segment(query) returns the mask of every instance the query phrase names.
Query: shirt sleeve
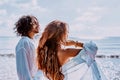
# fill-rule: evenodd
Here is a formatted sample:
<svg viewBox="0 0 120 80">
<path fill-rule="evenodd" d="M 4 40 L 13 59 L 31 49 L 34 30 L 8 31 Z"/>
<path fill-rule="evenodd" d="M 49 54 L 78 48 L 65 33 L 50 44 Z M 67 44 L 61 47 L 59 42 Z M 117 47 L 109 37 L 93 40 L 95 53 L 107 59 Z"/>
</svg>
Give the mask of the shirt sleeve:
<svg viewBox="0 0 120 80">
<path fill-rule="evenodd" d="M 85 43 L 83 46 L 84 49 L 87 55 L 91 57 L 93 59 L 95 59 L 95 56 L 97 52 L 98 48 L 96 44 L 91 41 L 89 43 Z"/>
<path fill-rule="evenodd" d="M 90 67 L 91 67 L 94 79 L 97 80 L 101 80 L 101 78 L 99 70 L 97 64 L 95 60 L 95 56 L 97 53 L 98 48 L 95 43 L 93 43 L 92 41 L 88 43 L 85 43 L 83 47 L 84 47 L 85 52 L 84 56 L 85 54 L 85 59 L 84 59 L 86 62 L 89 68 Z"/>
<path fill-rule="evenodd" d="M 31 76 L 28 64 L 27 56 L 27 52 L 26 52 L 25 48 L 21 48 L 15 53 L 17 53 L 16 56 L 16 60 L 17 72 L 19 79 L 20 80 L 32 80 L 32 76 Z"/>
<path fill-rule="evenodd" d="M 45 80 L 47 79 L 44 79 L 44 75 L 42 70 L 38 70 L 36 74 L 35 75 L 33 80 Z"/>
<path fill-rule="evenodd" d="M 95 56 L 97 53 L 98 48 L 97 48 L 96 44 L 91 41 L 91 42 L 88 43 L 84 43 L 83 48 L 84 53 L 83 51 L 81 54 L 82 59 L 84 59 L 89 67 L 95 60 Z"/>
</svg>

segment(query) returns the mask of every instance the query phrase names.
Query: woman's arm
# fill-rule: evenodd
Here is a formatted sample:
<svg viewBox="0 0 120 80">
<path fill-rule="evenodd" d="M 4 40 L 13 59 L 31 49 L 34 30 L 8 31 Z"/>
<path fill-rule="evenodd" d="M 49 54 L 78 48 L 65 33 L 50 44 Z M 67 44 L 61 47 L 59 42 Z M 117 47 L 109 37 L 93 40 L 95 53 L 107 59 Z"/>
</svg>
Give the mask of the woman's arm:
<svg viewBox="0 0 120 80">
<path fill-rule="evenodd" d="M 64 41 L 63 45 L 68 46 L 74 45 L 76 47 L 83 47 L 83 43 L 81 42 L 70 40 L 69 40 L 65 42 Z"/>
</svg>

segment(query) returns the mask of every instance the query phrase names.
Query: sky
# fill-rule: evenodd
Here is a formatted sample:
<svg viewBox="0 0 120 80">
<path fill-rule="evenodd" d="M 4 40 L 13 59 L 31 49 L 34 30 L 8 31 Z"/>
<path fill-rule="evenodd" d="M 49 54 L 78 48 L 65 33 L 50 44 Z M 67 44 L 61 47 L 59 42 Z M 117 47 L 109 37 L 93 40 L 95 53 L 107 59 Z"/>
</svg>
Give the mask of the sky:
<svg viewBox="0 0 120 80">
<path fill-rule="evenodd" d="M 39 21 L 40 25 L 41 31 L 42 32 L 47 24 L 52 21 L 57 19 L 65 22 L 68 23 L 69 27 L 69 35 L 70 37 L 85 38 L 93 38 L 98 39 L 100 38 L 114 36 L 114 37 L 119 36 L 120 36 L 120 13 L 120 0 L 0 0 L 0 36 L 16 36 L 13 29 L 16 26 L 14 25 L 21 16 L 26 15 L 33 15 L 37 17 Z"/>
</svg>

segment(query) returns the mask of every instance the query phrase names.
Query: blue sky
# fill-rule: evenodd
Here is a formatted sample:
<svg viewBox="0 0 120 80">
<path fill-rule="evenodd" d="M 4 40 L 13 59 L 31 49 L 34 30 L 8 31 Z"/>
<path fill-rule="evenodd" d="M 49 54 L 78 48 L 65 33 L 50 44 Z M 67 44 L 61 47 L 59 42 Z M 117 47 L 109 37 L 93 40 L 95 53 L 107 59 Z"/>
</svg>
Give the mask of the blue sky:
<svg viewBox="0 0 120 80">
<path fill-rule="evenodd" d="M 0 0 L 0 36 L 16 36 L 13 30 L 13 28 L 15 23 L 18 19 L 20 17 L 23 15 L 33 15 L 37 17 L 40 23 L 41 28 L 41 32 L 48 23 L 56 19 L 64 21 L 69 24 L 69 36 L 73 37 L 82 38 L 100 38 L 112 36 L 120 36 L 120 13 L 120 0 Z"/>
</svg>

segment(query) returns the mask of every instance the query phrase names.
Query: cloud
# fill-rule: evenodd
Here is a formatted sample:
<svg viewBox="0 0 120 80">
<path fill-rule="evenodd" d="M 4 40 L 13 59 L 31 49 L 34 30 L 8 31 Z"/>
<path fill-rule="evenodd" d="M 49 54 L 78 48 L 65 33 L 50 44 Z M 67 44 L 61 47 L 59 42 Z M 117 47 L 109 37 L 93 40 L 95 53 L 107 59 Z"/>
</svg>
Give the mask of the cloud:
<svg viewBox="0 0 120 80">
<path fill-rule="evenodd" d="M 13 30 L 13 28 L 16 26 L 14 25 L 17 20 L 18 20 L 21 15 L 22 14 L 18 15 L 14 13 L 10 14 L 9 15 L 8 17 L 8 13 L 4 12 L 7 14 L 3 16 L 0 16 L 0 36 L 14 36 L 15 34 Z"/>
<path fill-rule="evenodd" d="M 98 21 L 102 18 L 106 11 L 106 8 L 95 6 L 93 6 L 89 8 L 88 7 L 87 11 L 83 12 L 80 17 L 79 15 L 75 20 L 76 21 L 85 22 L 89 22 L 94 23 Z M 80 9 L 77 9 L 76 12 L 80 13 L 81 12 Z"/>
<path fill-rule="evenodd" d="M 99 38 L 97 39 L 109 36 L 119 36 L 120 34 L 119 29 L 120 31 L 120 27 L 119 25 L 115 25 L 113 20 L 111 23 L 107 24 L 105 24 L 100 22 L 104 20 L 105 23 L 108 21 L 105 22 L 106 18 L 105 16 L 107 16 L 109 11 L 109 8 L 107 7 L 91 6 L 93 7 L 89 7 L 86 11 L 85 8 L 83 11 L 81 8 L 77 8 L 76 11 L 78 14 L 79 15 L 75 18 L 74 22 L 71 27 L 71 31 L 70 35 L 73 36 L 83 38 L 96 38 L 94 39 Z M 115 18 L 115 15 L 112 15 L 109 17 L 114 16 Z M 112 24 L 114 25 L 109 25 Z M 109 21 L 111 21 L 110 19 Z"/>
<path fill-rule="evenodd" d="M 104 37 L 111 36 L 119 36 L 120 34 L 119 29 L 120 31 L 120 26 L 107 26 L 93 25 L 89 26 L 81 23 L 76 24 L 78 23 L 76 23 L 72 24 L 69 28 L 69 33 L 70 37 L 82 38 L 93 39 L 100 39 Z"/>
<path fill-rule="evenodd" d="M 1 2 L 0 0 L 0 5 L 6 4 L 5 3 L 9 0 L 2 0 Z"/>
<path fill-rule="evenodd" d="M 47 9 L 42 7 L 37 4 L 37 0 L 31 0 L 30 2 L 24 3 L 26 2 L 22 3 L 18 4 L 19 3 L 14 3 L 13 6 L 17 8 L 22 12 L 25 13 L 23 12 L 34 13 L 40 13 L 44 12 L 42 13 L 47 12 Z"/>
<path fill-rule="evenodd" d="M 7 10 L 5 9 L 0 9 L 0 16 L 1 14 L 0 19 L 0 26 L 5 23 L 6 20 L 5 17 L 7 14 Z"/>
<path fill-rule="evenodd" d="M 32 5 L 36 5 L 35 6 L 37 5 L 37 0 L 31 0 Z"/>
<path fill-rule="evenodd" d="M 9 3 L 13 3 L 17 0 L 0 0 L 0 6 L 2 5 L 11 4 Z"/>
<path fill-rule="evenodd" d="M 14 25 L 15 23 L 19 18 L 20 17 L 24 15 L 30 15 L 39 16 L 39 14 L 43 14 L 48 11 L 47 10 L 47 9 L 42 7 L 37 4 L 37 0 L 31 0 L 28 2 L 23 2 L 23 1 L 19 3 L 17 1 L 13 0 L 10 0 L 12 1 L 10 5 L 9 3 L 10 1 L 8 0 L 4 0 L 0 3 L 2 4 L 6 4 L 4 5 L 0 5 L 1 6 L 3 7 L 0 9 L 0 16 L 1 14 L 0 19 L 0 36 L 4 36 L 2 35 L 7 36 L 14 36 L 15 34 L 13 30 L 13 27 L 16 25 Z M 7 6 L 7 8 L 5 7 L 3 6 Z"/>
<path fill-rule="evenodd" d="M 7 10 L 3 9 L 0 9 L 0 15 L 6 15 L 7 14 Z"/>
<path fill-rule="evenodd" d="M 69 34 L 71 37 L 82 38 L 95 39 L 97 39 L 103 37 L 103 35 L 98 35 L 101 33 L 99 31 L 101 30 L 97 30 L 99 29 L 95 26 L 88 26 L 81 23 L 77 23 L 79 24 L 73 24 L 70 26 L 70 30 Z"/>
<path fill-rule="evenodd" d="M 108 27 L 104 26 L 100 26 L 96 29 L 98 29 L 99 33 L 97 33 L 103 36 L 120 36 L 120 31 L 119 33 L 120 27 L 120 26 L 106 26 Z"/>
<path fill-rule="evenodd" d="M 113 36 L 117 35 L 118 36 L 120 35 L 119 30 L 120 30 L 119 21 L 119 4 L 114 6 L 114 7 L 110 5 L 113 5 L 112 3 L 108 4 L 106 3 L 109 1 L 104 1 L 94 0 L 93 2 L 88 0 L 86 1 L 88 2 L 79 0 L 77 1 L 69 0 L 63 1 L 65 0 L 58 1 L 60 2 L 54 1 L 56 2 L 53 6 L 53 1 L 49 1 L 31 0 L 1 0 L 0 3 L 0 25 L 0 35 L 9 35 L 11 36 L 15 35 L 13 30 L 14 24 L 22 15 L 33 15 L 40 19 L 41 30 L 45 28 L 43 27 L 49 22 L 54 19 L 59 19 L 69 23 L 70 29 L 70 33 L 69 33 L 71 36 L 89 38 L 94 38 L 108 36 Z M 118 2 L 112 1 L 116 3 L 113 4 L 117 3 Z"/>
</svg>

